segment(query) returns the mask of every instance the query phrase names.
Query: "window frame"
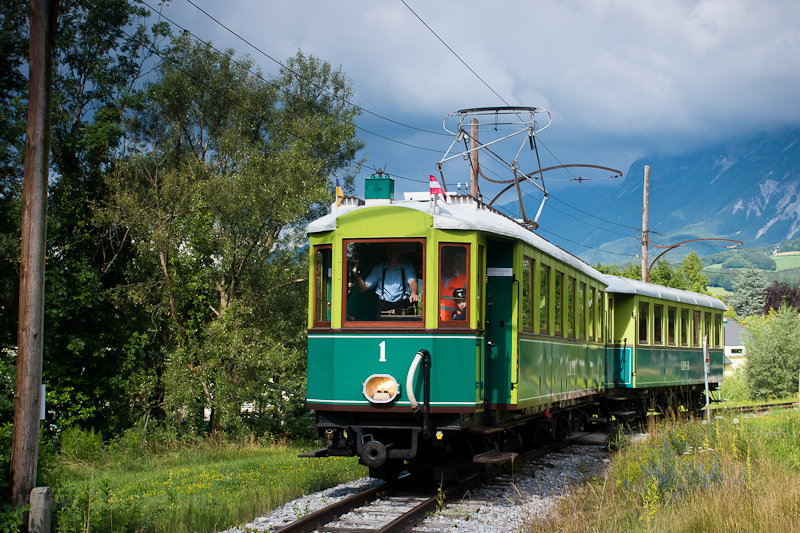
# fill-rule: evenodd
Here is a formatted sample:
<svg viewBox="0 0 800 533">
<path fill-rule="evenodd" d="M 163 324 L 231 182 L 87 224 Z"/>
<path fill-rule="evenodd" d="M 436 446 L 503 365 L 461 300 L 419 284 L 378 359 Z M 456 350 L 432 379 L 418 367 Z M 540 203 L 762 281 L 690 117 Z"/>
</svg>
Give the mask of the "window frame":
<svg viewBox="0 0 800 533">
<path fill-rule="evenodd" d="M 664 330 L 663 326 L 664 318 L 664 305 L 655 303 L 653 305 L 653 332 L 652 341 L 653 345 L 664 345 Z"/>
<path fill-rule="evenodd" d="M 538 318 L 539 328 L 539 333 L 543 335 L 550 335 L 550 306 L 551 298 L 550 291 L 551 283 L 550 277 L 551 267 L 539 261 L 539 273 L 538 296 L 539 314 Z"/>
<path fill-rule="evenodd" d="M 677 325 L 678 321 L 677 308 L 676 306 L 668 306 L 667 317 L 667 344 L 670 346 L 677 346 L 678 337 L 677 332 L 678 334 Z M 670 334 L 672 339 L 670 341 Z M 672 320 L 669 320 L 671 316 Z"/>
<path fill-rule="evenodd" d="M 650 302 L 641 300 L 638 302 L 637 327 L 638 328 L 637 335 L 637 342 L 641 345 L 649 345 L 650 327 L 650 318 L 649 316 Z M 644 340 L 642 337 L 642 333 L 644 333 Z M 641 313 L 644 307 L 645 312 Z"/>
<path fill-rule="evenodd" d="M 424 329 L 426 320 L 425 303 L 429 289 L 426 285 L 425 277 L 427 258 L 426 238 L 410 237 L 406 238 L 361 238 L 343 239 L 341 254 L 342 260 L 341 273 L 343 282 L 341 296 L 341 327 L 350 329 L 355 328 L 391 328 Z M 422 309 L 421 319 L 412 321 L 408 320 L 347 320 L 347 280 L 348 248 L 350 244 L 381 244 L 385 245 L 392 242 L 407 243 L 418 243 L 421 247 L 422 265 L 417 273 L 418 292 L 421 296 L 418 306 Z M 362 280 L 370 274 L 362 271 Z"/>
<path fill-rule="evenodd" d="M 553 335 L 555 336 L 564 337 L 564 291 L 565 293 L 564 273 L 557 270 L 555 271 L 554 288 L 554 314 Z"/>
<path fill-rule="evenodd" d="M 333 292 L 333 248 L 332 244 L 323 244 L 313 246 L 313 268 L 314 278 L 312 286 L 312 303 L 313 307 L 312 314 L 312 327 L 319 328 L 330 328 L 333 316 L 332 300 Z M 321 302 L 319 292 L 321 286 L 320 281 L 327 279 L 323 274 L 322 280 L 319 279 L 320 266 L 319 261 L 320 254 L 326 251 L 328 252 L 329 268 L 328 282 L 330 283 L 327 296 L 326 314 L 330 314 L 330 319 L 326 320 L 318 320 Z M 323 263 L 322 268 L 325 268 Z"/>
<path fill-rule="evenodd" d="M 457 242 L 439 242 L 438 246 L 437 263 L 437 280 L 436 284 L 437 304 L 437 323 L 439 327 L 465 329 L 470 329 L 472 314 L 471 295 L 472 291 L 471 262 L 472 256 L 471 243 Z M 466 278 L 467 288 L 467 292 L 466 299 L 467 303 L 465 320 L 442 320 L 439 308 L 442 296 L 440 293 L 441 289 L 441 270 L 442 252 L 445 247 L 462 247 L 466 249 L 465 267 L 466 271 L 464 274 Z"/>
<path fill-rule="evenodd" d="M 534 314 L 534 308 L 533 304 L 535 295 L 533 283 L 536 263 L 535 259 L 527 255 L 523 255 L 522 270 L 522 277 L 523 277 L 521 290 L 522 292 L 520 300 L 520 318 L 521 330 L 524 332 L 533 332 Z M 527 311 L 528 324 L 525 320 Z M 527 306 L 526 303 L 526 289 L 527 291 Z M 526 265 L 527 267 L 527 276 L 526 273 Z"/>
</svg>

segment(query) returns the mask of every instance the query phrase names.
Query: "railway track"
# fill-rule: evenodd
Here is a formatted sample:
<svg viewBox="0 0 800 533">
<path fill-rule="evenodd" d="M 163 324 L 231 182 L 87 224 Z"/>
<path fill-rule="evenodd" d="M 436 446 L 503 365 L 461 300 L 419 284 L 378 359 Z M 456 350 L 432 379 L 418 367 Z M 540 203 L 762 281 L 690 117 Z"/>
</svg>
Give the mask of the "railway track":
<svg viewBox="0 0 800 533">
<path fill-rule="evenodd" d="M 797 407 L 799 402 L 779 402 L 777 403 L 771 403 L 747 405 L 734 407 L 726 407 L 728 406 L 714 408 L 710 411 L 714 414 L 718 414 L 722 412 L 731 413 L 729 412 L 751 413 L 759 413 L 768 411 L 774 408 L 784 408 Z"/>
<path fill-rule="evenodd" d="M 479 486 L 492 486 L 501 490 L 511 491 L 514 481 L 513 475 L 503 474 L 500 466 L 503 461 L 499 460 L 494 464 L 489 466 L 485 472 L 473 475 L 461 482 L 448 488 L 414 485 L 412 479 L 408 477 L 374 487 L 349 497 L 275 530 L 281 533 L 388 533 L 415 532 L 414 527 L 430 516 L 444 509 L 448 503 L 458 502 L 462 504 L 480 506 L 485 502 L 468 500 L 464 502 L 464 497 Z M 522 454 L 501 454 L 504 459 L 514 459 L 531 463 L 568 446 L 571 442 L 565 441 Z M 449 523 L 439 523 L 433 519 L 425 523 L 425 531 L 451 531 Z M 477 456 L 477 461 L 485 461 L 486 457 Z"/>
</svg>

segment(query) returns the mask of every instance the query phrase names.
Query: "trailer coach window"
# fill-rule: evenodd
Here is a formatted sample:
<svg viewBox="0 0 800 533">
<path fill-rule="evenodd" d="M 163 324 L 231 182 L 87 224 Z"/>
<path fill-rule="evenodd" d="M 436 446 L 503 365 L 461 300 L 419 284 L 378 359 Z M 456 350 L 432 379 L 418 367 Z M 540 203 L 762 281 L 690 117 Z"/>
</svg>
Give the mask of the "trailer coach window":
<svg viewBox="0 0 800 533">
<path fill-rule="evenodd" d="M 681 309 L 680 312 L 681 313 L 680 330 L 681 346 L 688 346 L 689 317 L 689 309 Z"/>
<path fill-rule="evenodd" d="M 344 326 L 354 326 L 368 322 L 379 322 L 383 325 L 415 327 L 423 327 L 423 302 L 425 287 L 422 277 L 424 270 L 424 239 L 383 239 L 379 240 L 356 240 L 344 241 L 343 279 L 345 279 L 343 301 Z"/>
<path fill-rule="evenodd" d="M 640 344 L 648 344 L 648 329 L 649 307 L 649 303 L 645 302 L 639 302 L 639 315 L 638 319 L 639 331 L 638 338 Z"/>
<path fill-rule="evenodd" d="M 700 329 L 701 325 L 700 318 L 700 311 L 694 309 L 693 314 L 693 346 L 697 347 L 701 347 L 700 340 Z"/>
<path fill-rule="evenodd" d="M 714 347 L 719 348 L 722 344 L 722 334 L 721 336 L 722 328 L 722 314 L 715 314 L 714 339 Z"/>
<path fill-rule="evenodd" d="M 654 304 L 653 337 L 653 344 L 663 344 L 663 336 L 662 332 L 663 324 L 663 306 L 661 305 Z"/>
<path fill-rule="evenodd" d="M 676 315 L 677 309 L 674 307 L 668 307 L 668 342 L 670 346 L 676 346 Z"/>
<path fill-rule="evenodd" d="M 330 325 L 331 317 L 331 284 L 332 272 L 331 268 L 332 252 L 331 246 L 316 246 L 314 270 L 315 275 L 314 284 L 314 325 Z"/>
<path fill-rule="evenodd" d="M 710 347 L 714 345 L 712 337 L 712 326 L 711 328 L 712 321 L 712 317 L 711 313 L 706 312 L 704 315 L 704 335 L 708 336 L 708 343 Z"/>
<path fill-rule="evenodd" d="M 549 266 L 540 264 L 539 305 L 539 328 L 541 334 L 549 334 L 549 313 L 548 315 L 550 297 L 549 296 L 549 282 L 550 270 Z"/>
</svg>

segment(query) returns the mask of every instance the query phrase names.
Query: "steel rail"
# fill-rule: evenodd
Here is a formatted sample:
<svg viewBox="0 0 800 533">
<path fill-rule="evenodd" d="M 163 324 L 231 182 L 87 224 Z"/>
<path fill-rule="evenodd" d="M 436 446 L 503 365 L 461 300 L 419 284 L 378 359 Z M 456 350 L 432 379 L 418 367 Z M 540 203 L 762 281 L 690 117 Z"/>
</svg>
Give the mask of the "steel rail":
<svg viewBox="0 0 800 533">
<path fill-rule="evenodd" d="M 361 507 L 387 495 L 392 493 L 397 487 L 397 482 L 383 484 L 353 495 L 340 501 L 333 505 L 327 506 L 304 517 L 296 521 L 276 529 L 275 533 L 309 533 L 320 527 L 333 521 L 356 508 Z"/>
</svg>

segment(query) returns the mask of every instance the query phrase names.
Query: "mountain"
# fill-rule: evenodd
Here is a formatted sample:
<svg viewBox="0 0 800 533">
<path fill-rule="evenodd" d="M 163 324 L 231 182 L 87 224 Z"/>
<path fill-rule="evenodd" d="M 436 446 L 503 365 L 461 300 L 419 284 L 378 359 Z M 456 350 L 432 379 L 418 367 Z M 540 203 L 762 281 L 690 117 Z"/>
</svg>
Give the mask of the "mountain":
<svg viewBox="0 0 800 533">
<path fill-rule="evenodd" d="M 616 190 L 582 187 L 567 193 L 555 193 L 547 203 L 540 222 L 540 235 L 591 263 L 624 263 L 635 260 L 640 248 L 636 235 L 640 233 L 644 167 L 650 165 L 649 219 L 650 239 L 653 244 L 666 245 L 686 240 L 704 238 L 722 238 L 743 241 L 746 247 L 774 246 L 800 236 L 800 129 L 776 134 L 762 134 L 747 140 L 671 157 L 646 157 L 633 162 Z M 693 248 L 700 256 L 714 253 L 727 243 L 722 242 Z M 692 249 L 688 246 L 666 257 L 671 261 L 678 260 Z M 539 205 L 526 200 L 526 211 L 535 213 Z M 661 250 L 652 247 L 649 252 L 651 261 Z"/>
</svg>

